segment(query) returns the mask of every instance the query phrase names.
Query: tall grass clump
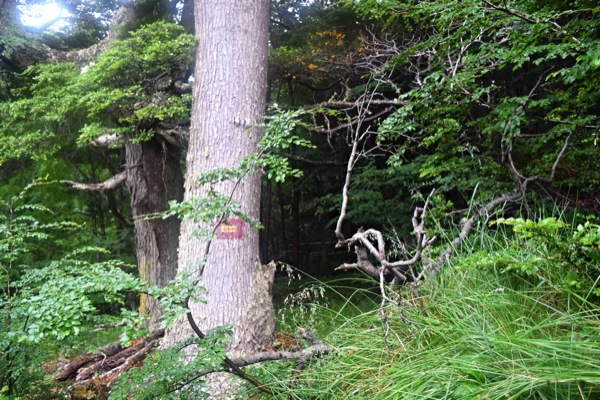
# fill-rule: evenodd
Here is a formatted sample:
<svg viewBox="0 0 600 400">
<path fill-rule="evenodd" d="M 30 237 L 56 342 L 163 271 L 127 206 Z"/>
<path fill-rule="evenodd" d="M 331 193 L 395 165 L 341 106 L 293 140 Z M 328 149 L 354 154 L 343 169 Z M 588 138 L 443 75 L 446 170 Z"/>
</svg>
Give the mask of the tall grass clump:
<svg viewBox="0 0 600 400">
<path fill-rule="evenodd" d="M 397 308 L 386 308 L 390 330 L 386 338 L 377 307 L 369 311 L 347 315 L 343 313 L 323 314 L 335 317 L 339 327 L 322 338 L 336 349 L 333 354 L 313 361 L 289 380 L 272 382 L 284 392 L 282 398 L 305 399 L 593 399 L 600 398 L 600 310 L 598 306 L 598 265 L 593 241 L 600 236 L 597 224 L 569 225 L 556 219 L 537 220 L 502 220 L 491 229 L 484 229 L 459 251 L 437 279 L 420 283 L 418 300 L 406 289 L 397 290 L 404 299 L 404 314 L 412 323 L 404 323 Z M 578 254 L 579 260 L 569 259 Z M 373 290 L 369 296 L 378 296 Z"/>
</svg>

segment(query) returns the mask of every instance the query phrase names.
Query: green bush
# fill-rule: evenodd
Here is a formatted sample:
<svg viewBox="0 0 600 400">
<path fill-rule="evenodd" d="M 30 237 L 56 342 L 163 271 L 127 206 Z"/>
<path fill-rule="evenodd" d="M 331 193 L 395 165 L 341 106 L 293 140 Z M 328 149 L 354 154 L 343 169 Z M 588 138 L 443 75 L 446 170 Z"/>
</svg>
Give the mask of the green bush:
<svg viewBox="0 0 600 400">
<path fill-rule="evenodd" d="M 54 221 L 52 211 L 44 205 L 30 203 L 27 194 L 42 183 L 35 182 L 4 204 L 0 213 L 0 284 L 2 288 L 0 295 L 0 387 L 3 393 L 14 396 L 45 391 L 39 388 L 43 374 L 40 367 L 45 358 L 56 348 L 58 343 L 77 335 L 91 325 L 99 314 L 98 306 L 107 303 L 124 303 L 125 291 L 142 289 L 143 283 L 131 273 L 131 266 L 110 258 L 104 249 L 92 247 L 72 248 L 67 254 L 52 250 L 54 246 L 53 236 L 58 233 L 62 235 L 71 234 L 80 227 L 67 221 Z M 45 253 L 31 251 L 39 247 L 47 249 Z"/>
</svg>

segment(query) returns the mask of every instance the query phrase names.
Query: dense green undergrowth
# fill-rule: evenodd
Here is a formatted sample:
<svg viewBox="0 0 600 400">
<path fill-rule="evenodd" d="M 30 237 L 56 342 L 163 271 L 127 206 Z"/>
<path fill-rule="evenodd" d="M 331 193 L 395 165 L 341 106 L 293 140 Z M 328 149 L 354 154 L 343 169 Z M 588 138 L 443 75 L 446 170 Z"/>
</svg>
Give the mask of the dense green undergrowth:
<svg viewBox="0 0 600 400">
<path fill-rule="evenodd" d="M 333 354 L 312 361 L 306 369 L 288 378 L 275 366 L 261 366 L 259 373 L 283 394 L 281 398 L 312 399 L 591 399 L 600 397 L 600 311 L 598 307 L 596 247 L 580 242 L 583 229 L 593 238 L 598 227 L 590 224 L 572 227 L 555 219 L 535 221 L 510 220 L 508 225 L 519 226 L 514 234 L 503 229 L 482 231 L 454 257 L 441 276 L 434 280 L 420 284 L 418 298 L 402 288 L 397 293 L 404 298 L 404 314 L 413 324 L 404 323 L 398 309 L 390 306 L 386 310 L 390 330 L 387 336 L 379 314 L 377 292 L 371 289 L 354 290 L 345 300 L 335 301 L 328 306 L 313 305 L 303 320 L 296 319 L 293 323 L 312 323 L 323 339 L 335 348 Z M 560 255 L 566 250 L 575 251 L 578 246 L 579 263 L 574 263 Z M 324 285 L 328 293 L 340 293 L 333 281 Z"/>
<path fill-rule="evenodd" d="M 320 280 L 304 276 L 301 280 L 279 279 L 275 287 L 274 300 L 279 311 L 278 326 L 282 335 L 290 335 L 299 327 L 308 327 L 335 350 L 331 354 L 310 360 L 301 371 L 294 371 L 295 362 L 272 362 L 246 368 L 262 382 L 280 393 L 276 398 L 305 399 L 589 399 L 600 398 L 600 324 L 599 261 L 600 227 L 593 218 L 581 219 L 581 223 L 552 217 L 535 220 L 501 219 L 471 235 L 436 278 L 420 282 L 417 291 L 399 287 L 396 293 L 402 307 L 385 306 L 388 329 L 381 319 L 379 286 L 372 278 L 351 274 Z M 15 354 L 29 359 L 19 359 L 21 380 L 32 383 L 29 389 L 21 388 L 24 398 L 56 398 L 62 389 L 49 381 L 61 360 L 93 349 L 115 338 L 119 329 L 97 334 L 85 323 L 78 335 L 69 335 L 66 340 L 29 343 L 27 352 L 15 350 Z M 246 395 L 256 395 L 251 387 Z M 67 350 L 73 345 L 79 350 Z"/>
</svg>

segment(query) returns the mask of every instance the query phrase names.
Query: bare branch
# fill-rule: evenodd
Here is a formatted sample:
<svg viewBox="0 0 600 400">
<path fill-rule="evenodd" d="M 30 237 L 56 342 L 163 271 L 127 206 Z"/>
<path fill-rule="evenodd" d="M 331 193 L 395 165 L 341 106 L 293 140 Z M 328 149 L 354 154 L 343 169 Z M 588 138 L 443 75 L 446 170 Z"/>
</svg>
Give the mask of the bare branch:
<svg viewBox="0 0 600 400">
<path fill-rule="evenodd" d="M 359 245 L 355 245 L 354 248 L 357 259 L 357 263 L 345 263 L 340 266 L 336 268 L 336 271 L 351 270 L 357 269 L 362 271 L 373 277 L 378 277 L 380 269 L 372 264 L 368 257 L 368 253 L 365 247 Z"/>
<path fill-rule="evenodd" d="M 509 137 L 509 130 L 511 126 L 510 121 L 514 119 L 524 108 L 533 97 L 543 81 L 547 71 L 541 74 L 533 88 L 530 91 L 527 96 L 514 111 L 510 119 L 506 122 L 504 130 L 501 137 L 501 164 L 505 164 L 508 168 L 513 180 L 517 184 L 519 184 L 520 180 L 524 178 L 518 171 L 512 158 L 513 141 L 513 137 Z"/>
<path fill-rule="evenodd" d="M 189 137 L 189 126 L 186 124 L 169 124 L 161 121 L 156 128 L 157 135 L 173 146 L 183 149 L 187 148 Z M 88 144 L 93 147 L 110 148 L 115 148 L 123 145 L 123 137 L 116 134 L 105 134 L 91 140 Z"/>
<path fill-rule="evenodd" d="M 536 20 L 529 16 L 525 14 L 512 10 L 506 6 L 502 7 L 498 6 L 487 0 L 481 0 L 493 10 L 500 11 L 518 18 L 524 21 L 534 24 L 544 23 L 548 23 L 552 25 L 552 29 L 555 33 L 559 33 L 563 35 L 568 36 L 568 32 L 555 21 L 549 20 L 544 20 L 542 21 Z M 576 43 L 580 42 L 576 37 L 570 36 L 572 40 Z"/>
<path fill-rule="evenodd" d="M 298 328 L 299 331 L 304 339 L 309 341 L 313 344 L 309 347 L 300 351 L 295 351 L 291 352 L 287 351 L 269 351 L 252 354 L 237 358 L 232 358 L 231 360 L 236 366 L 241 367 L 266 361 L 287 360 L 297 360 L 301 362 L 305 361 L 310 358 L 330 353 L 331 349 L 330 346 L 319 340 L 310 330 L 303 328 Z"/>
<path fill-rule="evenodd" d="M 90 191 L 95 191 L 103 193 L 107 191 L 113 190 L 125 183 L 127 176 L 127 171 L 124 171 L 116 175 L 101 183 L 92 184 L 88 184 L 76 182 L 69 180 L 62 180 L 61 183 L 67 184 L 73 188 L 77 190 Z"/>
<path fill-rule="evenodd" d="M 424 227 L 425 221 L 426 211 L 434 192 L 433 190 L 427 198 L 423 207 L 417 207 L 414 212 L 412 220 L 414 232 L 416 240 L 416 251 L 410 259 L 406 260 L 389 261 L 386 252 L 385 241 L 381 232 L 372 228 L 366 231 L 361 228 L 349 239 L 339 241 L 337 246 L 348 245 L 354 245 L 357 258 L 357 263 L 346 263 L 335 269 L 342 270 L 358 269 L 375 278 L 380 278 L 382 274 L 386 276 L 392 273 L 397 278 L 403 281 L 407 281 L 406 276 L 398 269 L 409 267 L 417 263 L 421 258 L 423 249 L 431 245 L 436 238 L 427 238 L 427 232 Z M 376 258 L 380 265 L 378 268 L 370 262 L 368 257 L 369 253 Z M 374 238 L 376 242 L 376 246 L 371 242 L 370 238 Z"/>
<path fill-rule="evenodd" d="M 487 0 L 482 0 L 485 4 L 489 6 L 492 10 L 500 11 L 516 17 L 525 21 L 533 24 L 537 24 L 539 22 L 526 15 L 512 10 L 507 7 L 501 7 L 494 4 Z"/>
<path fill-rule="evenodd" d="M 568 146 L 571 136 L 572 138 L 572 133 L 570 133 L 565 140 L 565 141 L 551 168 L 550 175 L 548 179 L 544 178 L 542 179 L 548 182 L 552 182 L 554 179 L 557 167 L 565 152 Z"/>
<path fill-rule="evenodd" d="M 380 112 L 374 115 L 364 118 L 363 120 L 355 119 L 348 123 L 339 125 L 334 128 L 326 128 L 326 129 L 315 127 L 309 127 L 308 129 L 313 132 L 324 133 L 330 134 L 338 131 L 350 128 L 359 124 L 363 122 L 367 122 L 378 119 L 392 111 L 396 107 L 386 107 L 386 108 Z"/>
<path fill-rule="evenodd" d="M 158 135 L 170 144 L 174 146 L 182 149 L 186 149 L 188 145 L 189 139 L 189 127 L 178 125 L 169 125 L 165 123 L 161 123 L 156 131 Z"/>
<path fill-rule="evenodd" d="M 122 137 L 116 134 L 106 134 L 101 136 L 100 136 L 93 139 L 88 143 L 90 146 L 95 147 L 108 148 L 120 146 L 122 145 Z"/>
<path fill-rule="evenodd" d="M 416 264 L 420 259 L 424 249 L 432 244 L 436 239 L 436 237 L 428 238 L 425 228 L 425 222 L 426 212 L 431 199 L 435 191 L 436 190 L 432 190 L 426 200 L 424 206 L 415 208 L 413 215 L 412 222 L 417 245 L 415 253 L 411 259 L 407 260 L 400 260 L 393 262 L 389 262 L 386 260 L 382 260 L 382 265 L 386 268 L 392 268 L 407 267 Z M 417 222 L 418 218 L 420 222 Z"/>
<path fill-rule="evenodd" d="M 96 44 L 84 49 L 68 51 L 63 51 L 52 49 L 46 46 L 45 47 L 50 59 L 54 62 L 72 62 L 80 66 L 84 66 L 89 64 L 102 52 L 107 49 L 109 44 L 118 38 L 119 32 L 119 27 L 135 18 L 135 9 L 122 3 L 115 13 L 109 25 L 109 30 L 106 37 Z"/>
<path fill-rule="evenodd" d="M 371 132 L 368 128 L 360 135 L 361 128 L 363 123 L 370 121 L 366 115 L 369 111 L 370 106 L 376 101 L 375 97 L 377 88 L 371 92 L 366 91 L 357 101 L 352 103 L 357 110 L 358 116 L 355 123 L 348 125 L 349 136 L 352 138 L 352 147 L 351 154 L 348 160 L 345 181 L 342 190 L 342 204 L 339 217 L 336 226 L 335 233 L 340 245 L 345 243 L 345 239 L 341 231 L 343 222 L 346 216 L 348 201 L 348 192 L 354 167 L 359 157 L 358 148 L 359 144 Z"/>
<path fill-rule="evenodd" d="M 344 241 L 344 237 L 341 231 L 343 222 L 345 218 L 347 212 L 348 200 L 348 192 L 351 181 L 354 163 L 357 156 L 358 140 L 353 141 L 351 154 L 348 160 L 344 185 L 342 189 L 342 203 L 340 211 L 340 215 L 337 222 L 335 232 L 336 236 L 340 242 Z"/>
<path fill-rule="evenodd" d="M 324 102 L 302 107 L 304 109 L 309 110 L 317 108 L 342 108 L 346 107 L 351 109 L 356 107 L 361 101 L 337 100 L 329 100 Z M 399 106 L 407 104 L 405 101 L 398 99 L 373 99 L 368 102 L 372 105 L 388 105 Z"/>
</svg>

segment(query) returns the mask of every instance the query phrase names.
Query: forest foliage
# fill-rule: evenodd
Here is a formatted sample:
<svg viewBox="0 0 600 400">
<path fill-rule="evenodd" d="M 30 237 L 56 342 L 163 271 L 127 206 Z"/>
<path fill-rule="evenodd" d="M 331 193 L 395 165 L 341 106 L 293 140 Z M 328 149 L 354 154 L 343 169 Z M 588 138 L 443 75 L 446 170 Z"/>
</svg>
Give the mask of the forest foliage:
<svg viewBox="0 0 600 400">
<path fill-rule="evenodd" d="M 216 171 L 198 178 L 206 185 L 263 170 L 261 233 L 262 261 L 276 259 L 327 281 L 336 267 L 356 261 L 349 245 L 336 247 L 336 221 L 347 237 L 371 228 L 383 232 L 390 257 L 408 260 L 417 250 L 411 216 L 435 188 L 423 222 L 434 241 L 415 264 L 401 271 L 406 276 L 425 276 L 440 259 L 445 263 L 437 277 L 384 289 L 357 270 L 349 284 L 324 283 L 331 307 L 321 307 L 315 292 L 300 290 L 292 306 L 282 308 L 281 328 L 290 330 L 307 323 L 337 350 L 332 354 L 313 361 L 289 380 L 285 363 L 250 368 L 283 398 L 398 398 L 462 399 L 471 398 L 593 398 L 600 393 L 598 322 L 600 246 L 599 198 L 600 8 L 596 1 L 394 0 L 318 1 L 277 0 L 272 2 L 268 111 L 260 150 L 238 169 Z M 38 365 L 92 333 L 97 323 L 122 321 L 125 342 L 137 335 L 136 296 L 153 290 L 166 301 L 169 320 L 183 311 L 180 304 L 186 285 L 154 290 L 136 274 L 131 211 L 126 188 L 101 193 L 72 190 L 64 180 L 98 184 L 117 174 L 124 163 L 123 140 L 146 142 L 161 129 L 180 130 L 188 125 L 192 98 L 188 87 L 196 39 L 170 18 L 126 31 L 91 63 L 33 63 L 22 73 L 0 69 L 0 204 L 0 396 L 39 396 L 46 382 Z M 86 47 L 105 36 L 112 2 L 80 2 L 98 5 L 98 23 L 74 25 L 44 34 L 30 33 L 32 40 L 65 50 Z M 237 213 L 226 197 L 173 204 L 163 215 L 212 220 Z M 188 379 L 190 393 L 197 393 L 193 368 L 217 368 L 226 332 L 216 331 L 211 355 L 157 381 L 167 393 Z M 136 382 L 176 358 L 163 351 L 124 379 Z M 24 38 L 3 36 L 4 56 L 12 57 Z M 345 217 L 339 218 L 344 188 L 348 189 Z M 114 391 L 122 395 L 130 389 L 122 382 Z M 110 147 L 92 145 L 110 136 Z M 149 388 L 143 396 L 158 396 Z"/>
</svg>

